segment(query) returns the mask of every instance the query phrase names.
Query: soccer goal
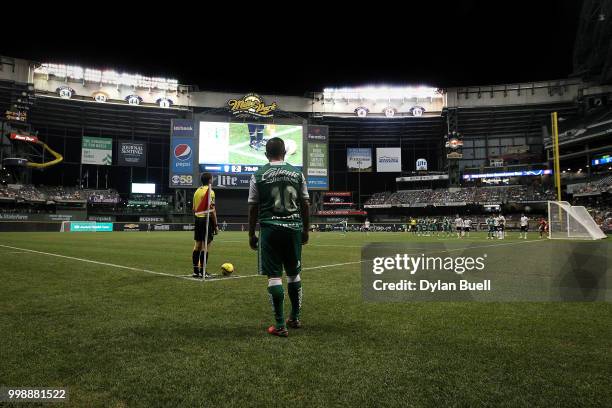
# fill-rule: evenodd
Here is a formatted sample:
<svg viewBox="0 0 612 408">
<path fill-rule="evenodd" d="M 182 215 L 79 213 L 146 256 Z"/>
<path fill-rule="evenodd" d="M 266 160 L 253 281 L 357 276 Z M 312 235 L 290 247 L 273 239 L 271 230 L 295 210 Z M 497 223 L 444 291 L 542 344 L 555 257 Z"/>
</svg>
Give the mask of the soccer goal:
<svg viewBox="0 0 612 408">
<path fill-rule="evenodd" d="M 550 239 L 568 239 L 593 240 L 606 238 L 606 234 L 601 230 L 591 216 L 583 206 L 573 206 L 564 201 L 548 201 L 548 226 L 549 230 L 548 235 Z"/>
<path fill-rule="evenodd" d="M 60 232 L 70 232 L 70 221 L 62 221 L 60 229 Z"/>
</svg>

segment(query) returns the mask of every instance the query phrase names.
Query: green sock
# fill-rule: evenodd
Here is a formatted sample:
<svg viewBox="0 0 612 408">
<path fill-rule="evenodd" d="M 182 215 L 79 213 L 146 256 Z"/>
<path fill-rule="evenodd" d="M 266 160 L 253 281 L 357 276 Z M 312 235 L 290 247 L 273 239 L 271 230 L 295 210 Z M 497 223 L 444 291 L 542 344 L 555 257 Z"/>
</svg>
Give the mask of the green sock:
<svg viewBox="0 0 612 408">
<path fill-rule="evenodd" d="M 268 286 L 268 292 L 270 297 L 270 301 L 273 307 L 274 315 L 276 324 L 276 328 L 280 328 L 285 326 L 284 317 L 284 289 L 282 283 L 271 286 Z"/>
<path fill-rule="evenodd" d="M 288 293 L 291 303 L 292 307 L 291 314 L 291 319 L 299 320 L 300 316 L 301 307 L 302 299 L 302 284 L 300 279 L 296 282 L 288 282 Z"/>
</svg>

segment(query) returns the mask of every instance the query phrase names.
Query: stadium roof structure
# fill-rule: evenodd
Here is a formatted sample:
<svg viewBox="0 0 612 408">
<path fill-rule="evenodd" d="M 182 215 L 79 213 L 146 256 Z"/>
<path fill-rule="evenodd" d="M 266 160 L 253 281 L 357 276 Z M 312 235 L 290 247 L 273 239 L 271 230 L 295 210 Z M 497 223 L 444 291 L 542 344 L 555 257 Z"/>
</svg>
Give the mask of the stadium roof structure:
<svg viewBox="0 0 612 408">
<path fill-rule="evenodd" d="M 58 98 L 38 98 L 31 114 L 31 122 L 33 126 L 40 124 L 45 127 L 54 126 L 79 129 L 85 128 L 90 132 L 96 131 L 103 135 L 132 135 L 152 139 L 167 141 L 169 137 L 171 119 L 183 117 L 187 112 L 158 108 L 142 107 L 126 105 L 102 104 L 94 104 L 75 100 L 68 102 Z"/>
<path fill-rule="evenodd" d="M 438 139 L 442 143 L 442 136 L 446 130 L 445 120 L 442 116 L 421 117 L 421 118 L 404 117 L 391 120 L 379 117 L 365 118 L 327 116 L 323 119 L 313 119 L 314 122 L 330 126 L 330 140 L 334 143 L 345 143 L 349 144 L 362 143 L 389 143 L 400 144 L 402 140 L 427 140 Z"/>
<path fill-rule="evenodd" d="M 595 109 L 581 117 L 571 118 L 564 120 L 559 123 L 559 143 L 561 146 L 579 143 L 583 143 L 587 141 L 604 137 L 610 138 L 612 131 L 612 108 L 603 105 L 602 107 Z M 552 137 L 545 137 L 544 141 L 546 148 L 551 148 L 552 144 Z"/>
<path fill-rule="evenodd" d="M 561 117 L 571 117 L 577 114 L 578 110 L 575 103 L 567 102 L 565 103 L 555 103 L 547 104 L 479 107 L 447 109 L 446 113 L 449 117 L 450 130 L 456 130 L 463 134 L 465 138 L 485 138 L 493 136 L 500 137 L 507 135 L 542 136 L 542 127 L 550 124 L 550 114 L 556 111 Z"/>
</svg>

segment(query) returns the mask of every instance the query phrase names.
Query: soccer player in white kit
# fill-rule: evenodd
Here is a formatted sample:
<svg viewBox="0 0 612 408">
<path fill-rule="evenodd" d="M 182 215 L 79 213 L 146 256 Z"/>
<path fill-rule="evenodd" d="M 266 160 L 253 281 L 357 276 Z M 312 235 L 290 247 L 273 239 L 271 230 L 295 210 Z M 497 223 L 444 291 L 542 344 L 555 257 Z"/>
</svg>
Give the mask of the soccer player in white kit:
<svg viewBox="0 0 612 408">
<path fill-rule="evenodd" d="M 528 229 L 529 218 L 524 215 L 523 213 L 520 219 L 520 238 L 527 239 L 527 235 Z"/>
<path fill-rule="evenodd" d="M 498 239 L 505 239 L 505 223 L 506 221 L 504 216 L 500 213 L 498 217 L 497 216 L 498 226 Z"/>
<path fill-rule="evenodd" d="M 463 234 L 463 220 L 458 215 L 454 222 L 456 228 L 458 238 L 461 238 Z"/>
<path fill-rule="evenodd" d="M 500 237 L 500 233 L 499 220 L 499 215 L 494 217 L 493 218 L 493 222 L 495 233 L 495 234 L 499 240 Z"/>
<path fill-rule="evenodd" d="M 472 223 L 471 219 L 464 219 L 463 222 L 463 228 L 464 234 L 468 237 L 469 237 L 471 228 L 471 223 Z"/>
<path fill-rule="evenodd" d="M 364 223 L 364 232 L 365 232 L 367 236 L 370 230 L 370 222 L 367 218 Z"/>
</svg>

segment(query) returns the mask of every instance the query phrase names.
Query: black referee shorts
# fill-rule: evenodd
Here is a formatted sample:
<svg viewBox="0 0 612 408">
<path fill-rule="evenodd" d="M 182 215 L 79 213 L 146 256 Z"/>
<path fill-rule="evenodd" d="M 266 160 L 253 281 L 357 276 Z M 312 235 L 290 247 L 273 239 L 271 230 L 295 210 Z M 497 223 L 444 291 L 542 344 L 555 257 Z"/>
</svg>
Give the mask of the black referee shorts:
<svg viewBox="0 0 612 408">
<path fill-rule="evenodd" d="M 206 224 L 208 217 L 195 217 L 194 240 L 197 241 L 204 241 L 206 233 Z M 214 232 L 215 226 L 213 222 L 211 221 L 208 226 L 208 237 L 207 242 L 209 243 L 213 241 Z"/>
</svg>

